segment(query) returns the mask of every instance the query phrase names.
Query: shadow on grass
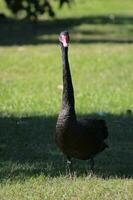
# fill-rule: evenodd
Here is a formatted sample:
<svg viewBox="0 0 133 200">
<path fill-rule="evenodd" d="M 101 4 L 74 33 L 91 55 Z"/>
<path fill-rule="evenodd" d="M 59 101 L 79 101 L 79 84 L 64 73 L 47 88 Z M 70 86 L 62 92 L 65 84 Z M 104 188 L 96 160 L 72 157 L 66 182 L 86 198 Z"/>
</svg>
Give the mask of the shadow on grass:
<svg viewBox="0 0 133 200">
<path fill-rule="evenodd" d="M 61 152 L 56 148 L 54 140 L 54 135 L 56 120 L 57 116 L 41 117 L 26 117 L 28 118 L 2 117 L 1 115 L 0 120 L 0 181 L 3 181 L 8 178 L 12 180 L 17 179 L 17 178 L 22 180 L 28 177 L 38 176 L 42 174 L 44 176 L 56 177 L 61 175 L 66 175 L 65 159 Z M 109 131 L 109 135 L 108 144 L 111 147 L 100 154 L 95 158 L 95 175 L 106 178 L 111 177 L 133 177 L 133 161 L 132 157 L 133 151 L 133 115 L 118 115 L 108 114 L 104 117 L 107 122 Z M 87 170 L 89 166 L 87 161 L 82 161 L 74 160 L 74 170 L 76 170 L 78 175 L 85 175 Z M 95 115 L 95 113 L 94 116 L 99 117 Z M 87 115 L 90 117 L 91 115 Z"/>
<path fill-rule="evenodd" d="M 34 22 L 24 21 L 19 21 L 14 19 L 10 19 L 0 20 L 0 45 L 2 46 L 21 45 L 28 45 L 33 44 L 31 45 L 46 44 L 56 44 L 58 41 L 58 36 L 61 31 L 65 29 L 70 30 L 74 35 L 73 39 L 73 43 L 79 43 L 83 44 L 94 43 L 133 43 L 133 37 L 132 39 L 131 34 L 133 31 L 132 27 L 131 30 L 127 30 L 126 34 L 124 34 L 124 39 L 121 33 L 127 29 L 125 25 L 132 25 L 133 21 L 133 17 L 131 16 L 117 16 L 119 15 L 114 16 L 112 15 L 104 16 L 99 15 L 101 16 L 86 16 L 74 18 L 59 19 Z M 114 32 L 112 31 L 105 31 L 103 28 L 100 32 L 96 26 L 93 29 L 95 30 L 91 30 L 85 31 L 75 30 L 76 28 L 77 27 L 82 25 L 101 25 L 101 27 L 104 25 L 122 25 L 123 29 L 122 30 L 118 30 L 117 36 L 115 35 L 110 35 Z M 128 32 L 130 32 L 130 37 L 128 37 Z M 91 36 L 95 36 L 92 39 Z"/>
</svg>

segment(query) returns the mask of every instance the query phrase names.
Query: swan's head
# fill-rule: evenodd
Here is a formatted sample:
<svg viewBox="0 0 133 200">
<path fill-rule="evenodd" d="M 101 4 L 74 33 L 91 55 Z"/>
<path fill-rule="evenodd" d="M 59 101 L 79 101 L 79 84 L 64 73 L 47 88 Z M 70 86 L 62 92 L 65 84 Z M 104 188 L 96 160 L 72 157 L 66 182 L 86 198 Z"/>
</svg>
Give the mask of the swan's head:
<svg viewBox="0 0 133 200">
<path fill-rule="evenodd" d="M 64 46 L 62 47 L 68 47 L 70 40 L 69 34 L 68 31 L 64 31 L 60 33 L 59 39 L 60 43 Z"/>
</svg>

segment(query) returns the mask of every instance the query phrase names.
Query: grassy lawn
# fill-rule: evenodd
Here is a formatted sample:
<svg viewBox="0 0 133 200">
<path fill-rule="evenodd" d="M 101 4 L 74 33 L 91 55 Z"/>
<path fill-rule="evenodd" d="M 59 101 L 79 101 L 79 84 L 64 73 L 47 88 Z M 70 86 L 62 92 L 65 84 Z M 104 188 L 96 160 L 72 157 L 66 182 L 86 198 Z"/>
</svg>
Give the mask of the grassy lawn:
<svg viewBox="0 0 133 200">
<path fill-rule="evenodd" d="M 19 21 L 15 19 L 9 19 L 5 22 L 0 22 L 0 200 L 69 200 L 133 200 L 133 114 L 129 115 L 126 111 L 129 109 L 133 110 L 133 28 L 133 14 L 132 16 L 133 5 L 132 0 L 99 0 L 94 0 L 90 1 L 82 0 L 75 0 L 76 4 L 69 11 L 66 5 L 62 10 L 57 12 L 57 16 L 55 20 L 41 18 L 39 22 L 35 22 Z M 104 112 L 107 114 L 103 117 L 107 121 L 109 132 L 109 136 L 108 143 L 110 148 L 96 157 L 94 174 L 90 174 L 88 162 L 75 160 L 74 165 L 75 175 L 72 180 L 66 173 L 65 159 L 54 143 L 54 133 L 57 116 L 60 109 L 61 99 L 61 91 L 59 87 L 62 83 L 61 55 L 60 48 L 58 44 L 58 34 L 65 29 L 69 29 L 71 36 L 71 43 L 69 53 L 70 63 L 75 93 L 77 116 L 95 115 L 99 112 Z M 1 1 L 0 8 L 4 10 L 10 17 L 10 14 Z M 55 11 L 58 7 L 55 3 Z"/>
</svg>

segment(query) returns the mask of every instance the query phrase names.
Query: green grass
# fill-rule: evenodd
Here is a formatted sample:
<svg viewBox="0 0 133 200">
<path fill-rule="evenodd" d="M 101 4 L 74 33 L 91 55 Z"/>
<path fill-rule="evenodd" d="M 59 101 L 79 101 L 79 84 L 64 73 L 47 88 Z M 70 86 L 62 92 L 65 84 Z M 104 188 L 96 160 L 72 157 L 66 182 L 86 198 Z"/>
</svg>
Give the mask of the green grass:
<svg viewBox="0 0 133 200">
<path fill-rule="evenodd" d="M 0 200 L 29 200 L 54 199 L 58 200 L 62 199 L 79 200 L 85 199 L 110 200 L 132 200 L 133 192 L 133 147 L 132 143 L 133 139 L 133 116 L 126 113 L 127 109 L 133 110 L 133 89 L 132 62 L 133 48 L 132 23 L 133 19 L 132 15 L 133 5 L 131 0 L 123 1 L 110 0 L 109 2 L 105 0 L 82 1 L 77 0 L 76 6 L 69 10 L 66 6 L 57 13 L 57 18 L 53 21 L 47 18 L 47 22 L 41 17 L 40 21 L 36 23 L 24 21 L 19 21 L 15 19 L 9 19 L 5 22 L 0 22 L 0 132 Z M 62 83 L 61 55 L 60 48 L 58 44 L 58 34 L 65 29 L 69 29 L 71 36 L 71 43 L 69 53 L 73 82 L 75 91 L 76 109 L 78 116 L 94 115 L 98 112 L 104 112 L 108 113 L 104 117 L 107 122 L 109 131 L 109 136 L 108 143 L 110 148 L 96 157 L 95 170 L 93 175 L 90 174 L 88 162 L 75 160 L 74 165 L 75 176 L 72 179 L 67 176 L 65 166 L 65 159 L 54 143 L 54 133 L 57 116 L 60 109 L 61 99 L 61 91 L 59 87 Z M 0 2 L 0 8 L 4 11 L 9 14 L 5 7 Z"/>
</svg>

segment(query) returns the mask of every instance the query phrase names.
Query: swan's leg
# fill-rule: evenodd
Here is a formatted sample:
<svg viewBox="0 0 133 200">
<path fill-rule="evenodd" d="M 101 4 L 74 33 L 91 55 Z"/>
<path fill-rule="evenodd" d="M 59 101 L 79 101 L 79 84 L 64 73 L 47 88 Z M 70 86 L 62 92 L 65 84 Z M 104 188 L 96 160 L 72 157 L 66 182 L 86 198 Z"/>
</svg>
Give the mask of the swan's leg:
<svg viewBox="0 0 133 200">
<path fill-rule="evenodd" d="M 88 160 L 89 168 L 89 172 L 87 169 L 88 175 L 89 178 L 93 176 L 94 172 L 94 158 L 92 157 Z"/>
<path fill-rule="evenodd" d="M 67 157 L 67 171 L 71 176 L 72 172 L 72 161 L 70 157 Z"/>
<path fill-rule="evenodd" d="M 90 168 L 93 173 L 94 167 L 94 159 L 93 156 L 90 160 Z"/>
</svg>

